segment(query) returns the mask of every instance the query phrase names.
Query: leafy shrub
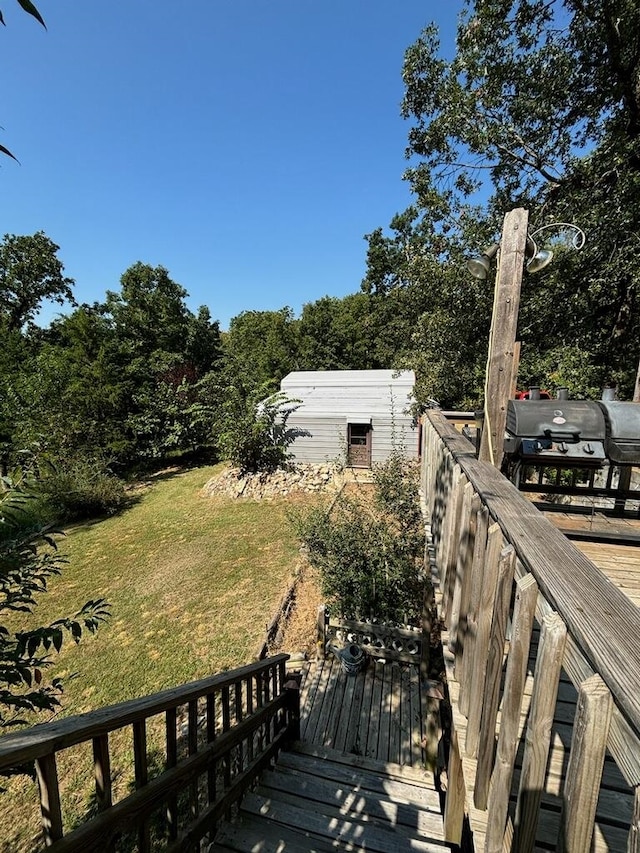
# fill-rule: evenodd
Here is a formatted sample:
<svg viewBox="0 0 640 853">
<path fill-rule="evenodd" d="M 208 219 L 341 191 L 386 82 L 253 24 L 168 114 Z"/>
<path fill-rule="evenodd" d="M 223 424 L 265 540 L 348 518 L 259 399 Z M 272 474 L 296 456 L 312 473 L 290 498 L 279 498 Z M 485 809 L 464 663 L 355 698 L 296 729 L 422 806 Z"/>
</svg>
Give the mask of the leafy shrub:
<svg viewBox="0 0 640 853">
<path fill-rule="evenodd" d="M 374 470 L 374 501 L 368 501 L 362 496 L 353 498 L 340 495 L 331 508 L 317 507 L 292 513 L 291 517 L 297 533 L 306 547 L 311 564 L 320 570 L 323 595 L 342 617 L 368 619 L 372 617 L 395 622 L 413 622 L 419 618 L 424 581 L 423 576 L 424 530 L 418 502 L 418 486 L 417 471 L 402 454 L 398 453 Z"/>
<path fill-rule="evenodd" d="M 286 422 L 298 406 L 298 401 L 291 400 L 280 392 L 261 400 L 255 393 L 246 395 L 240 388 L 230 387 L 223 408 L 223 415 L 218 438 L 219 446 L 223 456 L 242 472 L 271 471 L 287 463 L 290 457 L 288 449 L 300 432 L 296 429 L 289 429 Z"/>
<path fill-rule="evenodd" d="M 400 451 L 394 450 L 385 462 L 374 466 L 372 471 L 375 488 L 374 496 L 376 504 L 386 516 L 410 552 L 420 554 L 424 544 L 424 525 L 419 502 L 419 468 L 415 461 L 409 459 Z"/>
<path fill-rule="evenodd" d="M 126 495 L 123 482 L 109 471 L 104 463 L 93 458 L 76 456 L 57 463 L 42 471 L 34 489 L 38 504 L 38 512 L 42 518 L 52 518 L 58 523 L 73 521 L 113 514 L 123 507 L 126 501 Z"/>
</svg>

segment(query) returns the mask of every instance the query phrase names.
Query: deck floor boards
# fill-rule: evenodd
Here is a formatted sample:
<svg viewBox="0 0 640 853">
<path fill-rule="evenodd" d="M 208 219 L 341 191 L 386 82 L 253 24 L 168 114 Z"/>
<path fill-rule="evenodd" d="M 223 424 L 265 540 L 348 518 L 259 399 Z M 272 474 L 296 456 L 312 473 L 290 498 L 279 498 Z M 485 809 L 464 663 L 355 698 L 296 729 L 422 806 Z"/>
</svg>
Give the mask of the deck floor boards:
<svg viewBox="0 0 640 853">
<path fill-rule="evenodd" d="M 425 755 L 422 745 L 421 690 L 417 669 L 414 665 L 369 660 L 365 669 L 355 675 L 346 675 L 334 657 L 310 663 L 301 702 L 301 734 L 304 742 L 336 749 L 343 752 L 401 765 L 424 767 Z"/>
</svg>

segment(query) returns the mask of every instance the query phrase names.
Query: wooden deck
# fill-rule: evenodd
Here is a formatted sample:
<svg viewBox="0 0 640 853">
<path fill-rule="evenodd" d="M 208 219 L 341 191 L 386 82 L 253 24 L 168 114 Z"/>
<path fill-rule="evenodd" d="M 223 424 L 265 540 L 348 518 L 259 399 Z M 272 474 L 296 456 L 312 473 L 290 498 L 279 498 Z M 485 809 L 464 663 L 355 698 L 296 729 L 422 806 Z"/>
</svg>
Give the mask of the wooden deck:
<svg viewBox="0 0 640 853">
<path fill-rule="evenodd" d="M 264 853 L 307 852 L 326 853 L 335 850 L 366 851 L 392 853 L 405 849 L 419 853 L 445 853 L 452 848 L 445 844 L 440 792 L 436 790 L 433 773 L 425 768 L 425 753 L 422 744 L 427 697 L 423 694 L 416 665 L 368 659 L 368 665 L 356 675 L 345 675 L 338 660 L 332 655 L 309 664 L 302 675 L 300 739 L 291 750 L 282 752 L 273 768 L 262 773 L 256 788 L 243 797 L 236 820 L 220 827 L 210 853 L 247 853 L 258 850 Z"/>
<path fill-rule="evenodd" d="M 418 668 L 412 665 L 368 660 L 368 666 L 355 676 L 345 675 L 334 655 L 310 664 L 303 686 L 301 698 L 301 737 L 304 742 L 384 762 L 424 768 L 426 759 L 423 745 L 426 698 L 420 684 Z"/>
<path fill-rule="evenodd" d="M 636 606 L 640 607 L 640 519 L 620 518 L 598 512 L 591 514 L 580 514 L 554 511 L 545 513 L 546 517 L 560 530 L 569 534 L 575 533 L 586 537 L 592 534 L 602 534 L 613 539 L 619 537 L 626 544 L 615 544 L 611 541 L 603 542 L 574 539 L 573 544 L 599 568 Z M 630 544 L 637 537 L 637 544 Z"/>
</svg>

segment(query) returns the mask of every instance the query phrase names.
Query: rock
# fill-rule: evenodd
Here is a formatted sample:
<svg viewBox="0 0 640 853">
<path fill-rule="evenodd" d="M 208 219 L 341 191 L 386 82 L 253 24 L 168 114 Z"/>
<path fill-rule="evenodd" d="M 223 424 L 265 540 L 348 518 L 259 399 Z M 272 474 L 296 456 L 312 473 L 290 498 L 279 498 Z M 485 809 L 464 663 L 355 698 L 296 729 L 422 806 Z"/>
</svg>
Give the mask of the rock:
<svg viewBox="0 0 640 853">
<path fill-rule="evenodd" d="M 271 499 L 280 496 L 285 496 L 296 491 L 312 493 L 337 488 L 336 480 L 337 470 L 333 465 L 315 465 L 308 464 L 279 469 L 271 473 L 262 472 L 241 475 L 238 469 L 227 469 L 204 485 L 203 491 L 207 496 L 224 495 L 235 498 L 240 497 L 251 498 L 255 500 Z"/>
</svg>

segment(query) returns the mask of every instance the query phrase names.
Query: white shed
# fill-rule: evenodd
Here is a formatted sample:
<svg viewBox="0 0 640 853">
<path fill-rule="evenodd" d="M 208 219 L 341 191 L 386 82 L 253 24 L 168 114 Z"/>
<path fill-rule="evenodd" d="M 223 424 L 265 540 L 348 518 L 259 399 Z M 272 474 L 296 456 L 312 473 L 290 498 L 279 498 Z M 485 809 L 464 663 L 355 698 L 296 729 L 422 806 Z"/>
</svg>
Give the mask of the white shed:
<svg viewBox="0 0 640 853">
<path fill-rule="evenodd" d="M 291 447 L 293 458 L 299 462 L 321 463 L 347 456 L 348 464 L 357 467 L 370 467 L 372 463 L 385 461 L 393 449 L 402 449 L 410 459 L 418 456 L 418 430 L 409 406 L 414 402 L 413 393 L 415 375 L 413 371 L 375 370 L 346 370 L 342 371 L 297 371 L 289 374 L 281 381 L 281 390 L 287 397 L 301 401 L 299 407 L 290 415 L 287 426 L 300 431 Z"/>
</svg>

